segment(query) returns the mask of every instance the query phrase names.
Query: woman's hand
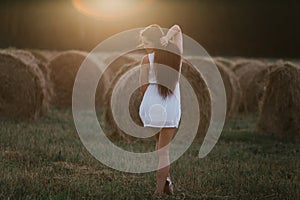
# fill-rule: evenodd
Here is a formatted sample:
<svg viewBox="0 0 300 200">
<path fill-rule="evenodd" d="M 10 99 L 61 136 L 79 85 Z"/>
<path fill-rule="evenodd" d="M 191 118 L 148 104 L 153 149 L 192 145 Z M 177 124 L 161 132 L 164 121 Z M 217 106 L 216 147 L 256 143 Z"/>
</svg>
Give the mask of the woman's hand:
<svg viewBox="0 0 300 200">
<path fill-rule="evenodd" d="M 169 29 L 166 35 L 160 38 L 160 42 L 163 47 L 165 47 L 167 46 L 169 42 L 174 43 L 178 48 L 181 54 L 183 53 L 183 43 L 182 32 L 180 26 L 175 24 Z"/>
<path fill-rule="evenodd" d="M 166 47 L 168 45 L 169 39 L 165 36 L 164 36 L 160 38 L 161 45 L 164 47 Z"/>
</svg>

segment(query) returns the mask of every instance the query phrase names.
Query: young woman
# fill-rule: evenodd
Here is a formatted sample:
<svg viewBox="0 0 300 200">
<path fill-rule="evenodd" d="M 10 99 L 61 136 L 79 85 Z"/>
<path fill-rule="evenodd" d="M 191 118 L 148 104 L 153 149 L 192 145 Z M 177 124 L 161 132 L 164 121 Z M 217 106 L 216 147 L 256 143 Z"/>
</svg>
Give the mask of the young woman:
<svg viewBox="0 0 300 200">
<path fill-rule="evenodd" d="M 140 36 L 144 47 L 147 52 L 141 63 L 140 77 L 141 91 L 143 95 L 143 99 L 141 103 L 139 113 L 142 121 L 145 127 L 153 127 L 160 128 L 160 132 L 156 136 L 156 151 L 169 144 L 179 123 L 181 115 L 180 93 L 179 86 L 179 79 L 181 71 L 181 59 L 183 50 L 181 29 L 177 24 L 171 27 L 165 35 L 164 33 L 159 25 L 153 24 L 141 31 Z M 159 195 L 163 193 L 173 194 L 173 184 L 170 177 L 169 152 L 169 148 L 164 148 L 164 151 L 159 151 L 158 156 L 159 161 L 157 175 L 157 187 L 155 193 Z M 161 66 L 166 66 L 172 69 L 171 73 Z M 160 48 L 153 48 L 154 46 L 157 47 L 158 44 Z M 167 166 L 162 168 L 159 166 Z M 141 84 L 147 82 L 147 84 Z"/>
</svg>

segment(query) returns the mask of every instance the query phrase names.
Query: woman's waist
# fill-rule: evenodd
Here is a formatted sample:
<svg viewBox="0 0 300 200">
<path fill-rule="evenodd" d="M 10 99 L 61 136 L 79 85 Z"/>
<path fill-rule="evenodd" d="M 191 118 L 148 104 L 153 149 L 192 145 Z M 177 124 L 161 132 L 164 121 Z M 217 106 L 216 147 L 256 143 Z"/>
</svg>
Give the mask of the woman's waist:
<svg viewBox="0 0 300 200">
<path fill-rule="evenodd" d="M 150 81 L 147 83 L 151 84 L 158 85 L 160 84 L 157 82 L 153 82 L 155 81 L 151 82 Z M 179 85 L 179 82 L 177 81 L 176 85 Z"/>
</svg>

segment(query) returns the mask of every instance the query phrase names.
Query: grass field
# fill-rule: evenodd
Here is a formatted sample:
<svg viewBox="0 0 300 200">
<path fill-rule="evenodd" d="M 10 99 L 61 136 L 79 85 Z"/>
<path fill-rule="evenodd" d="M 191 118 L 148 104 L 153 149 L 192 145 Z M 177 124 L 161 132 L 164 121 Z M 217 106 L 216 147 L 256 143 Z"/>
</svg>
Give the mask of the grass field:
<svg viewBox="0 0 300 200">
<path fill-rule="evenodd" d="M 70 109 L 64 109 L 52 108 L 47 116 L 35 121 L 0 121 L 0 199 L 152 199 L 155 188 L 155 172 L 140 174 L 131 174 L 117 171 L 109 168 L 102 164 L 90 155 L 82 144 L 73 124 L 72 113 Z M 175 195 L 171 197 L 165 196 L 161 199 L 300 199 L 300 144 L 292 141 L 286 141 L 270 136 L 254 132 L 256 117 L 237 117 L 236 119 L 227 121 L 222 134 L 217 144 L 210 154 L 202 160 L 197 157 L 201 143 L 195 142 L 183 156 L 171 165 L 171 172 L 175 187 Z M 117 142 L 125 148 L 129 145 L 146 150 L 154 150 L 155 143 L 153 142 L 129 144 Z"/>
</svg>

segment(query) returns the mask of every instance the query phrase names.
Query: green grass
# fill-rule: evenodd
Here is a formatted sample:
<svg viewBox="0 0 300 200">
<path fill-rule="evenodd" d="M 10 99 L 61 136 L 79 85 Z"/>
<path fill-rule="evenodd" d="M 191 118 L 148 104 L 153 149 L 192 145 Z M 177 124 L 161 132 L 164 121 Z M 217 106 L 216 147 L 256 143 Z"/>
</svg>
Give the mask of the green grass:
<svg viewBox="0 0 300 200">
<path fill-rule="evenodd" d="M 155 189 L 155 172 L 140 174 L 133 174 L 121 172 L 108 168 L 90 155 L 82 144 L 75 129 L 70 109 L 64 109 L 52 108 L 47 116 L 35 121 L 25 121 L 9 120 L 0 122 L 0 199 L 154 199 L 152 195 Z M 171 173 L 175 186 L 175 195 L 170 197 L 164 195 L 161 199 L 300 199 L 299 179 L 300 165 L 300 144 L 292 141 L 282 140 L 270 135 L 261 134 L 254 131 L 256 119 L 254 116 L 250 117 L 240 116 L 233 120 L 227 121 L 220 139 L 215 147 L 205 159 L 198 159 L 198 154 L 201 143 L 195 142 L 183 156 L 171 165 Z M 148 151 L 154 151 L 155 142 L 129 144 L 119 141 L 117 145 Z"/>
</svg>

